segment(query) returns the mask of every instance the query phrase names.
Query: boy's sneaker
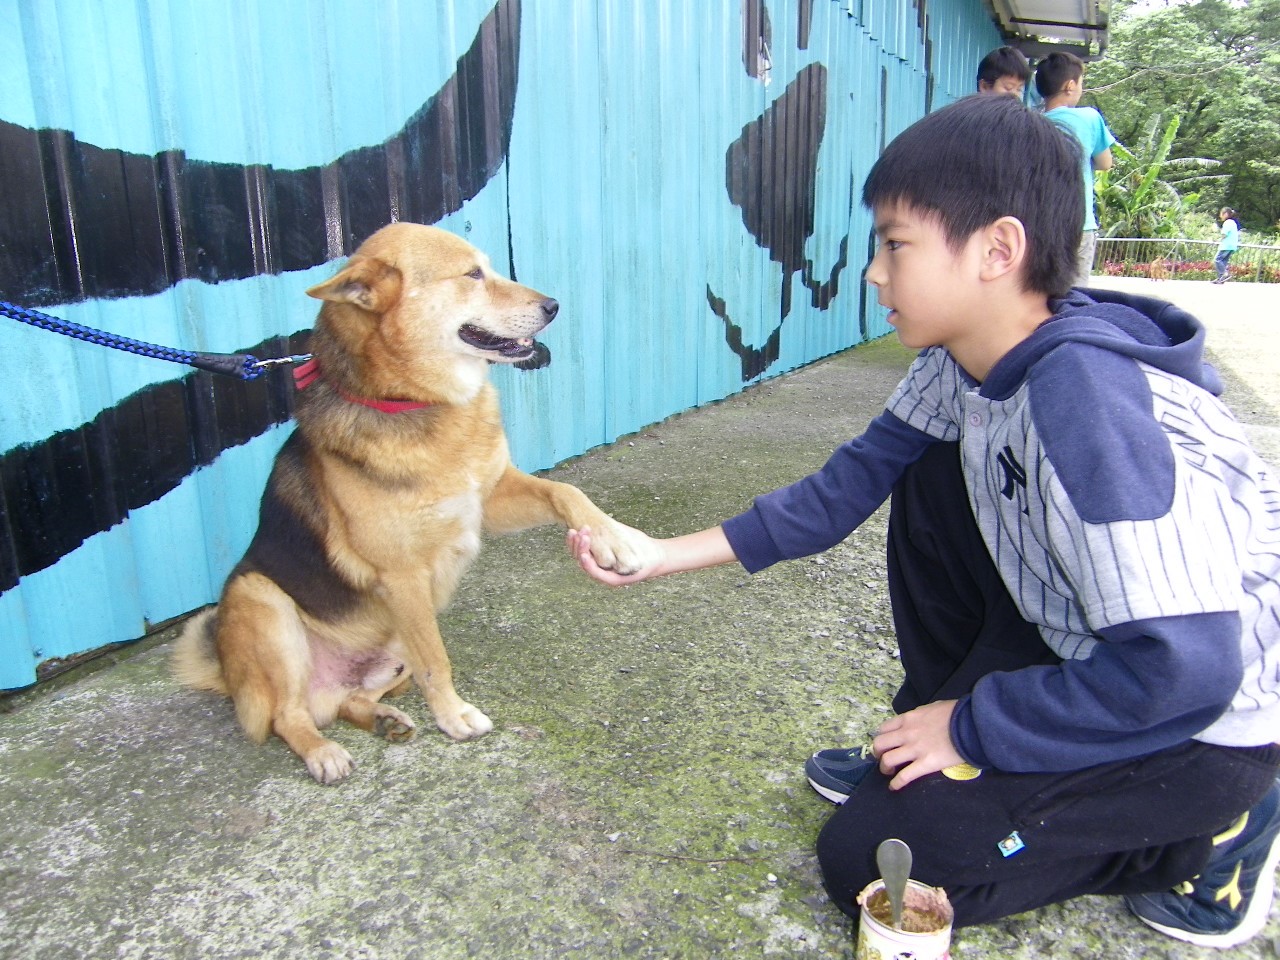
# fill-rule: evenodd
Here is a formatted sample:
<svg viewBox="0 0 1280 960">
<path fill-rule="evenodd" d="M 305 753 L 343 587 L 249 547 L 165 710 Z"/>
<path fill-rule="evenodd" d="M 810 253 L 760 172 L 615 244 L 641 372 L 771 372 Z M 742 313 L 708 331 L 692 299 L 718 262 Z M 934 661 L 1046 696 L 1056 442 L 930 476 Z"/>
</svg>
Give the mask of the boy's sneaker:
<svg viewBox="0 0 1280 960">
<path fill-rule="evenodd" d="M 817 752 L 806 761 L 805 772 L 811 786 L 823 797 L 837 804 L 843 804 L 871 770 L 877 768 L 878 762 L 868 745 L 849 749 L 828 749 Z"/>
<path fill-rule="evenodd" d="M 1174 938 L 1202 946 L 1227 948 L 1242 943 L 1259 932 L 1266 922 L 1273 898 L 1277 863 L 1280 859 L 1280 784 L 1278 780 L 1259 803 L 1215 839 L 1215 849 L 1201 874 L 1170 892 L 1125 896 L 1128 907 L 1142 922 Z"/>
</svg>

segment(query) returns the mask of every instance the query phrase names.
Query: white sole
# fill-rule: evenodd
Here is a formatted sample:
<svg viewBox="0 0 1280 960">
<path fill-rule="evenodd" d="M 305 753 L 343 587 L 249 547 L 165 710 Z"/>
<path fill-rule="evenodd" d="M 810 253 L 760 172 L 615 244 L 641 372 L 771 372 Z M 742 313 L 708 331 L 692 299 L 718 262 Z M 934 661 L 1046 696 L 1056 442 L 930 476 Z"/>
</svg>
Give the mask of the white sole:
<svg viewBox="0 0 1280 960">
<path fill-rule="evenodd" d="M 811 778 L 807 778 L 811 786 L 815 791 L 826 799 L 838 805 L 842 805 L 848 800 L 848 795 L 839 793 L 821 785 Z"/>
</svg>

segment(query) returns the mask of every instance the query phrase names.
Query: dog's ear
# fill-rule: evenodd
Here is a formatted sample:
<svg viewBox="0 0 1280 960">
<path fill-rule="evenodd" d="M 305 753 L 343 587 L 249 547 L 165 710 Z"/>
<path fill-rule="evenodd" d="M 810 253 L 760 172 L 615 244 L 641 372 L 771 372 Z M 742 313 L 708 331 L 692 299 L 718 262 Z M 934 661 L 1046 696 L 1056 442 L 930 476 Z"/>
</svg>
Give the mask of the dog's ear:
<svg viewBox="0 0 1280 960">
<path fill-rule="evenodd" d="M 403 278 L 399 270 L 381 260 L 371 257 L 355 257 L 334 277 L 307 290 L 308 296 L 336 303 L 349 303 L 367 311 L 383 314 L 400 298 Z"/>
</svg>

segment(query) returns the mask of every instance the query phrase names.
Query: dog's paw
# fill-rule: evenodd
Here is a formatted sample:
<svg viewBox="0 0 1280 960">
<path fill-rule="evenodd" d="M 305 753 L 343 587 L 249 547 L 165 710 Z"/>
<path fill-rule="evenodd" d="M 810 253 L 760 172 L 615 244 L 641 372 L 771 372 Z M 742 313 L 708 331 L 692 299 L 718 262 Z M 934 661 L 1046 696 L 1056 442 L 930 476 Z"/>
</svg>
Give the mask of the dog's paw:
<svg viewBox="0 0 1280 960">
<path fill-rule="evenodd" d="M 615 521 L 611 521 L 592 529 L 591 552 L 596 562 L 601 568 L 610 570 L 622 576 L 634 574 L 658 562 L 660 555 L 659 549 L 652 539 L 640 531 Z"/>
<path fill-rule="evenodd" d="M 304 757 L 308 771 L 315 780 L 323 785 L 333 785 L 346 778 L 352 771 L 355 765 L 353 759 L 345 748 L 331 741 L 327 741 Z"/>
<path fill-rule="evenodd" d="M 375 734 L 393 743 L 403 743 L 413 738 L 416 732 L 415 724 L 407 715 L 393 707 L 385 704 L 378 704 L 375 717 Z"/>
<path fill-rule="evenodd" d="M 493 723 L 486 715 L 468 703 L 463 702 L 456 711 L 452 711 L 447 715 L 437 715 L 436 721 L 439 728 L 453 739 L 460 741 L 474 739 L 489 733 L 493 728 Z"/>
</svg>

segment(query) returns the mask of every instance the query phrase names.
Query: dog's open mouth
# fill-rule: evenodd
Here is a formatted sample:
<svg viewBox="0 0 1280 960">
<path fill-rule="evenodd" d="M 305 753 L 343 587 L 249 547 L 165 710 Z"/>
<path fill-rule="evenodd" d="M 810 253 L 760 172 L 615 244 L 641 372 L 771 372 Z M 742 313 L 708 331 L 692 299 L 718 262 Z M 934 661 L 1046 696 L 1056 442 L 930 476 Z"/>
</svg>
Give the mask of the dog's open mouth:
<svg viewBox="0 0 1280 960">
<path fill-rule="evenodd" d="M 513 361 L 525 360 L 534 355 L 537 345 L 533 338 L 504 338 L 471 324 L 466 324 L 459 329 L 458 336 L 466 343 L 475 348 L 500 355 L 504 360 Z"/>
</svg>

